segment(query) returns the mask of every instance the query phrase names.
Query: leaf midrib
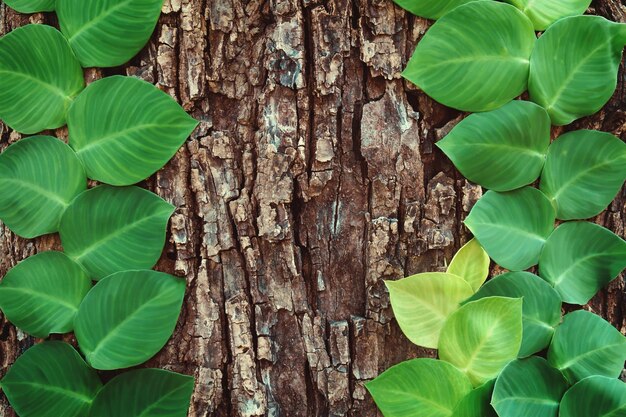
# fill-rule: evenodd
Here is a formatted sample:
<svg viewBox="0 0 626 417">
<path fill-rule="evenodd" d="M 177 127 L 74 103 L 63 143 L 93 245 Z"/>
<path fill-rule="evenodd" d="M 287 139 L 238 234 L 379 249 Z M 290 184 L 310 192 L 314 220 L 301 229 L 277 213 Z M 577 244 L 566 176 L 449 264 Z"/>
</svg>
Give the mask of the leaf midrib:
<svg viewBox="0 0 626 417">
<path fill-rule="evenodd" d="M 59 204 L 64 207 L 66 207 L 69 205 L 69 201 L 63 199 L 59 196 L 40 186 L 36 184 L 25 181 L 20 179 L 12 178 L 0 178 L 0 182 L 6 182 L 15 183 L 19 185 L 30 189 L 50 200 L 57 204 Z"/>
<path fill-rule="evenodd" d="M 620 343 L 615 343 L 598 347 L 578 355 L 564 363 L 558 366 L 559 370 L 563 371 L 563 370 L 571 368 L 571 366 L 575 365 L 582 360 L 582 358 L 599 353 L 605 350 L 611 350 L 614 348 L 624 346 L 624 342 L 618 342 Z"/>
<path fill-rule="evenodd" d="M 159 405 L 165 399 L 177 393 L 182 390 L 188 388 L 184 384 L 180 386 L 175 388 L 166 394 L 162 396 L 156 401 L 147 407 L 138 415 L 135 417 L 148 417 L 151 415 L 149 414 L 145 414 L 151 411 Z"/>
<path fill-rule="evenodd" d="M 90 404 L 93 402 L 93 398 L 59 387 L 41 384 L 33 382 L 23 381 L 13 381 L 7 384 L 10 385 L 26 385 L 30 387 L 35 387 L 42 390 L 57 393 L 74 399 L 86 404 Z"/>
<path fill-rule="evenodd" d="M 69 95 L 64 91 L 58 87 L 52 84 L 48 83 L 29 74 L 19 72 L 0 69 L 0 74 L 9 74 L 25 78 L 31 81 L 33 81 L 41 85 L 56 95 L 60 97 L 65 101 L 70 99 L 70 95 Z"/>
<path fill-rule="evenodd" d="M 484 147 L 501 148 L 514 150 L 516 152 L 524 153 L 537 158 L 541 159 L 545 159 L 546 154 L 525 147 L 506 144 L 495 143 L 485 142 L 478 142 L 474 143 L 466 143 L 450 144 L 449 147 L 467 147 L 471 148 L 476 147 Z"/>
<path fill-rule="evenodd" d="M 53 303 L 61 305 L 69 309 L 73 312 L 77 312 L 78 307 L 68 302 L 49 293 L 45 293 L 37 291 L 31 288 L 21 287 L 0 287 L 0 292 L 6 291 L 7 292 L 13 291 L 15 292 L 19 292 L 48 300 Z"/>
<path fill-rule="evenodd" d="M 577 259 L 568 266 L 564 271 L 559 274 L 553 282 L 553 287 L 556 288 L 564 280 L 566 275 L 573 269 L 577 268 L 579 264 L 591 259 L 598 257 L 598 258 L 609 257 L 618 257 L 624 254 L 622 252 L 601 252 L 588 255 Z"/>
<path fill-rule="evenodd" d="M 579 172 L 561 185 L 555 190 L 559 190 L 553 194 L 552 198 L 555 200 L 565 191 L 565 189 L 582 177 L 587 175 L 591 172 L 598 169 L 609 165 L 619 160 L 624 158 L 623 156 L 619 156 L 619 157 L 602 162 L 589 167 Z"/>
<path fill-rule="evenodd" d="M 90 28 L 94 26 L 104 19 L 118 10 L 132 3 L 133 0 L 124 0 L 124 1 L 116 5 L 100 14 L 89 21 L 79 28 L 68 38 L 68 42 L 71 44 L 75 39 L 83 33 Z"/>
<path fill-rule="evenodd" d="M 529 232 L 512 226 L 502 225 L 494 223 L 470 222 L 472 225 L 479 226 L 485 226 L 493 228 L 502 229 L 509 231 L 513 230 L 515 233 L 523 235 L 538 241 L 542 243 L 542 244 L 546 242 L 546 238 L 545 238 L 538 234 Z"/>
</svg>

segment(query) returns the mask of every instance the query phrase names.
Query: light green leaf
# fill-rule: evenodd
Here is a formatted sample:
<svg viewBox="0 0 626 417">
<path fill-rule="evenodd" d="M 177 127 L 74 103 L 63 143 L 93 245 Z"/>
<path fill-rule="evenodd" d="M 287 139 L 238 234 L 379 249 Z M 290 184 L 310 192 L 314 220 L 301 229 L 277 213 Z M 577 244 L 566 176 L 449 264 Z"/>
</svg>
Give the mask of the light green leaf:
<svg viewBox="0 0 626 417">
<path fill-rule="evenodd" d="M 87 295 L 80 306 L 75 322 L 75 332 L 80 348 L 89 364 L 96 369 L 109 370 L 130 367 L 145 362 L 163 347 L 171 335 L 177 322 L 185 291 L 185 280 L 160 272 L 145 270 L 119 272 L 102 279 Z"/>
<path fill-rule="evenodd" d="M 457 403 L 472 390 L 469 378 L 453 366 L 445 362 L 432 359 L 421 358 L 403 362 L 390 368 L 375 379 L 365 385 L 385 417 L 411 417 L 416 416 L 441 417 L 449 417 Z"/>
<path fill-rule="evenodd" d="M 612 134 L 590 130 L 580 130 L 562 135 L 550 146 L 544 170 L 542 174 L 540 188 L 548 198 L 552 199 L 557 208 L 557 218 L 565 220 L 590 218 L 598 214 L 606 208 L 615 197 L 621 188 L 626 178 L 626 144 Z"/>
<path fill-rule="evenodd" d="M 115 272 L 133 269 L 151 269 L 160 257 L 164 245 L 166 228 L 170 215 L 174 212 L 174 207 L 149 191 L 136 187 L 118 188 L 104 185 L 89 190 L 78 196 L 66 210 L 61 220 L 60 231 L 61 240 L 65 251 L 68 256 L 82 265 L 93 279 L 100 279 Z"/>
<path fill-rule="evenodd" d="M 63 126 L 66 121 L 66 112 L 72 100 L 84 87 L 84 83 L 82 69 L 63 35 L 51 26 L 43 25 L 29 25 L 16 29 L 0 38 L 0 119 L 10 127 L 21 133 L 30 134 Z"/>
<path fill-rule="evenodd" d="M 3 390 L 13 408 L 20 417 L 84 417 L 88 412 L 90 406 L 96 394 L 102 385 L 95 371 L 88 367 L 77 352 L 69 345 L 63 342 L 51 341 L 33 346 L 20 356 L 0 383 Z"/>
<path fill-rule="evenodd" d="M 45 12 L 54 11 L 56 0 L 4 0 L 4 3 L 8 6 L 21 13 L 26 13 Z"/>
<path fill-rule="evenodd" d="M 161 12 L 163 0 L 102 0 L 96 1 L 74 0 L 58 0 L 56 8 L 62 32 L 68 39 L 83 67 L 111 67 L 124 64 L 140 51 L 145 46 L 153 32 Z"/>
<path fill-rule="evenodd" d="M 421 273 L 396 281 L 385 281 L 389 290 L 391 303 L 395 317 L 400 327 L 409 340 L 418 345 L 430 348 L 436 348 L 441 329 L 448 316 L 458 308 L 460 302 L 473 294 L 473 290 L 466 281 L 455 275 L 443 273 Z"/>
<path fill-rule="evenodd" d="M 480 385 L 496 377 L 504 366 L 510 361 L 516 358 L 520 348 L 522 339 L 522 299 L 517 299 L 501 297 L 488 297 L 466 304 L 450 315 L 441 332 L 439 342 L 439 358 L 451 363 L 468 375 L 474 386 Z"/>
<path fill-rule="evenodd" d="M 70 143 L 83 163 L 90 178 L 114 185 L 129 185 L 145 179 L 162 167 L 173 156 L 196 126 L 197 122 L 192 118 L 168 95 L 149 83 L 133 77 L 113 76 L 97 81 L 90 85 L 78 97 L 70 109 L 68 119 Z"/>
<path fill-rule="evenodd" d="M 542 31 L 558 20 L 565 17 L 579 15 L 583 14 L 590 5 L 591 0 L 505 0 L 509 3 L 517 7 L 525 13 L 531 20 L 534 24 L 535 30 Z"/>
<path fill-rule="evenodd" d="M 43 338 L 48 337 L 50 333 L 65 333 L 73 330 L 73 323 L 75 315 L 82 300 L 91 287 L 91 281 L 82 269 L 61 252 L 50 251 L 40 253 L 21 262 L 7 273 L 0 283 L 0 308 L 8 320 L 24 331 L 36 337 Z"/>
<path fill-rule="evenodd" d="M 140 369 L 124 373 L 112 379 L 98 394 L 89 413 L 89 417 L 110 417 L 114 416 L 135 417 L 186 417 L 190 399 L 194 388 L 194 377 L 158 369 Z"/>
<path fill-rule="evenodd" d="M 393 0 L 396 4 L 415 15 L 426 18 L 433 19 L 437 19 L 444 15 L 453 9 L 461 5 L 468 3 L 474 0 Z"/>
<path fill-rule="evenodd" d="M 559 417 L 622 417 L 626 416 L 626 385 L 621 381 L 613 378 L 609 378 L 601 376 L 593 376 L 584 379 L 573 386 L 565 393 L 560 406 Z"/>
<path fill-rule="evenodd" d="M 463 111 L 486 111 L 495 109 L 507 103 L 526 90 L 529 71 L 529 58 L 536 39 L 532 24 L 526 16 L 514 7 L 503 3 L 487 1 L 479 1 L 460 6 L 452 10 L 435 23 L 422 38 L 402 75 L 440 103 Z"/>
<path fill-rule="evenodd" d="M 23 237 L 30 238 L 57 231 L 62 214 L 74 197 L 86 189 L 87 181 L 82 165 L 74 153 L 66 144 L 55 138 L 47 136 L 36 136 L 20 140 L 7 148 L 0 156 L 0 219 L 15 233 Z"/>
<path fill-rule="evenodd" d="M 451 417 L 498 417 L 490 403 L 494 386 L 495 380 L 492 380 L 474 389 L 463 398 L 459 402 L 452 413 Z"/>
<path fill-rule="evenodd" d="M 489 257 L 478 241 L 474 238 L 467 243 L 456 253 L 447 269 L 447 273 L 459 276 L 465 280 L 471 286 L 473 291 L 477 291 L 486 279 L 489 273 L 489 269 L 490 261 Z"/>
<path fill-rule="evenodd" d="M 505 193 L 498 193 L 490 190 L 477 202 L 464 222 L 493 260 L 501 266 L 513 271 L 518 271 L 526 269 L 538 263 L 541 250 L 546 240 L 554 228 L 555 216 L 555 211 L 549 200 L 537 189 L 529 187 L 525 187 L 517 190 Z"/>
<path fill-rule="evenodd" d="M 626 357 L 626 338 L 616 329 L 612 325 L 595 314 L 583 310 L 579 310 L 565 315 L 562 325 L 557 327 L 555 334 L 549 348 L 547 357 L 550 364 L 560 370 L 571 383 L 593 375 L 600 375 L 615 378 L 619 376 L 623 368 Z"/>
<path fill-rule="evenodd" d="M 607 229 L 593 223 L 585 222 L 566 222 L 559 226 L 549 237 L 541 254 L 539 265 L 539 275 L 551 284 L 561 296 L 562 300 L 567 303 L 584 305 L 602 288 L 614 279 L 626 266 L 626 242 Z"/>
</svg>

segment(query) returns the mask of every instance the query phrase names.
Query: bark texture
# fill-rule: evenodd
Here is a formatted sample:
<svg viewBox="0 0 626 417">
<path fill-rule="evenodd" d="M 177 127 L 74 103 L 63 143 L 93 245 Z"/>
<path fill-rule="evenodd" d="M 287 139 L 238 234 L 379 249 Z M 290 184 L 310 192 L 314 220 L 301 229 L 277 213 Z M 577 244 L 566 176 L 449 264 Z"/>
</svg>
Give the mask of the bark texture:
<svg viewBox="0 0 626 417">
<path fill-rule="evenodd" d="M 178 207 L 171 220 L 166 247 L 157 269 L 187 278 L 188 288 L 181 317 L 171 341 L 148 365 L 195 375 L 197 383 L 189 416 L 269 416 L 273 417 L 338 416 L 368 417 L 379 415 L 363 384 L 399 361 L 418 356 L 433 356 L 435 352 L 417 348 L 405 339 L 393 319 L 383 279 L 396 279 L 417 272 L 440 270 L 469 236 L 461 222 L 482 193 L 480 188 L 467 182 L 432 144 L 462 118 L 461 114 L 438 104 L 401 79 L 399 74 L 429 22 L 409 15 L 386 0 L 167 0 L 151 43 L 125 67 L 86 71 L 88 81 L 116 73 L 140 76 L 168 92 L 202 123 L 171 163 L 143 184 Z M 41 250 L 61 249 L 57 235 L 24 241 L 0 224 L 0 277 L 19 261 Z M 621 70 L 616 94 L 603 111 L 566 129 L 589 127 L 610 131 L 626 139 L 626 78 Z M 589 307 L 626 331 L 626 297 L 622 278 L 593 299 Z M 0 377 L 23 351 L 36 342 L 3 319 L 0 323 Z M 20 15 L 0 4 L 0 35 L 29 22 L 57 24 L 53 14 Z M 626 221 L 626 194 L 623 190 L 607 211 L 595 220 L 624 237 Z M 591 12 L 626 23 L 626 8 L 620 0 L 596 0 Z M 0 124 L 0 150 L 21 137 Z M 1 397 L 0 416 L 15 416 L 5 398 Z M 64 138 L 67 132 L 60 128 L 55 134 Z"/>
</svg>

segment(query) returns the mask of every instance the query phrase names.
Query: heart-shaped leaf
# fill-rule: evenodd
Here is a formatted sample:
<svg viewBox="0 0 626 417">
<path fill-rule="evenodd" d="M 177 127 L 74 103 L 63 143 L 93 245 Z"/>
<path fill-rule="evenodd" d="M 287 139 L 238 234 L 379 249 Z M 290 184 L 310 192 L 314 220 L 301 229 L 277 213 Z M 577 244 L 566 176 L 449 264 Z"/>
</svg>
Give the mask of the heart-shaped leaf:
<svg viewBox="0 0 626 417">
<path fill-rule="evenodd" d="M 84 87 L 83 73 L 80 65 L 63 35 L 51 26 L 43 25 L 28 25 L 12 31 L 0 39 L 0 119 L 14 130 L 27 134 L 36 133 L 46 129 L 53 129 L 64 125 L 66 121 L 66 112 L 73 99 Z"/>
<path fill-rule="evenodd" d="M 431 19 L 437 19 L 439 18 L 451 10 L 461 5 L 468 3 L 474 0 L 394 0 L 394 2 L 404 9 L 418 16 Z"/>
<path fill-rule="evenodd" d="M 436 348 L 442 326 L 449 315 L 458 308 L 460 302 L 473 294 L 473 290 L 466 281 L 455 275 L 443 273 L 425 273 L 415 275 L 396 281 L 385 281 L 389 290 L 391 303 L 395 317 L 400 327 L 409 340 L 418 345 L 430 348 Z"/>
<path fill-rule="evenodd" d="M 459 276 L 465 280 L 471 286 L 473 291 L 477 291 L 486 279 L 489 273 L 489 269 L 490 261 L 489 257 L 480 244 L 476 239 L 472 239 L 467 243 L 456 253 L 447 269 L 447 273 Z"/>
<path fill-rule="evenodd" d="M 61 30 L 68 39 L 83 67 L 111 67 L 124 64 L 140 51 L 148 41 L 155 27 L 161 12 L 163 0 L 105 0 L 95 1 L 73 0 L 58 0 L 56 7 Z"/>
<path fill-rule="evenodd" d="M 86 416 L 93 400 L 102 385 L 95 371 L 88 367 L 77 352 L 69 345 L 63 342 L 52 341 L 39 344 L 32 347 L 19 357 L 2 380 L 0 384 L 12 407 L 20 417 L 82 417 Z"/>
<path fill-rule="evenodd" d="M 517 299 L 502 297 L 488 297 L 466 304 L 450 315 L 441 332 L 439 340 L 439 358 L 451 363 L 468 375 L 473 385 L 478 386 L 496 377 L 504 366 L 516 357 L 521 345 L 522 337 L 522 299 Z"/>
<path fill-rule="evenodd" d="M 583 310 L 579 310 L 568 314 L 564 317 L 563 322 L 556 330 L 548 351 L 547 357 L 550 364 L 560 370 L 571 383 L 593 375 L 600 375 L 615 378 L 619 376 L 623 368 L 626 357 L 626 338 L 610 324 L 597 315 Z"/>
<path fill-rule="evenodd" d="M 463 398 L 459 402 L 452 413 L 451 417 L 498 417 L 490 403 L 494 386 L 495 380 L 492 380 L 474 389 Z"/>
<path fill-rule="evenodd" d="M 496 381 L 491 403 L 497 412 L 499 417 L 525 417 L 529 416 L 542 417 L 556 417 L 558 413 L 559 403 L 568 386 L 567 382 L 560 371 L 550 366 L 546 360 L 540 357 L 535 356 L 523 359 L 518 359 L 509 363 L 502 371 Z"/>
<path fill-rule="evenodd" d="M 599 376 L 591 376 L 577 383 L 566 392 L 561 402 L 559 416 L 562 417 L 622 417 L 626 416 L 626 384 L 620 380 Z"/>
<path fill-rule="evenodd" d="M 74 153 L 66 144 L 55 138 L 47 136 L 36 136 L 21 140 L 8 147 L 0 156 L 0 219 L 15 233 L 23 237 L 30 238 L 57 231 L 63 212 L 74 198 L 86 189 L 86 177 L 82 165 Z"/>
<path fill-rule="evenodd" d="M 554 228 L 555 216 L 555 210 L 549 200 L 537 189 L 530 187 L 525 187 L 514 191 L 503 193 L 488 191 L 474 206 L 464 223 L 472 232 L 492 259 L 501 266 L 510 270 L 517 271 L 526 269 L 538 263 L 541 250 L 546 240 Z"/>
<path fill-rule="evenodd" d="M 447 106 L 466 111 L 486 111 L 495 109 L 507 103 L 526 90 L 529 71 L 529 58 L 536 39 L 532 24 L 526 16 L 514 7 L 503 3 L 487 1 L 479 1 L 457 7 L 438 20 L 428 31 L 419 43 L 403 74 L 406 79 L 414 83 L 435 100 Z"/>
<path fill-rule="evenodd" d="M 585 222 L 566 222 L 559 226 L 549 237 L 541 254 L 539 265 L 539 275 L 551 284 L 561 296 L 562 300 L 568 303 L 584 305 L 602 288 L 614 279 L 626 266 L 626 242 L 607 229 L 593 223 Z"/>
<path fill-rule="evenodd" d="M 80 306 L 75 322 L 75 332 L 80 348 L 89 364 L 96 369 L 107 370 L 130 367 L 145 362 L 163 347 L 171 335 L 177 322 L 185 291 L 185 280 L 160 272 L 145 270 L 119 272 L 102 279 L 87 295 Z"/>
<path fill-rule="evenodd" d="M 591 0 L 561 0 L 557 1 L 551 0 L 505 0 L 509 3 L 517 7 L 525 13 L 531 20 L 534 25 L 536 31 L 543 31 L 556 21 L 565 17 L 579 15 L 583 14 L 590 5 Z"/>
<path fill-rule="evenodd" d="M 52 11 L 55 9 L 56 0 L 4 0 L 4 3 L 8 6 L 21 13 L 30 13 Z"/>
<path fill-rule="evenodd" d="M 390 368 L 366 385 L 380 410 L 387 417 L 411 417 L 419 415 L 434 417 L 449 417 L 456 404 L 473 389 L 468 377 L 448 363 L 432 359 L 421 358 L 403 362 Z"/>
<path fill-rule="evenodd" d="M 97 394 L 88 417 L 109 417 L 113 416 L 136 417 L 186 417 L 190 399 L 194 386 L 194 377 L 158 369 L 140 369 L 124 373 L 115 377 Z"/>
<path fill-rule="evenodd" d="M 545 167 L 541 179 L 541 189 L 547 197 L 553 200 L 557 208 L 557 218 L 565 220 L 578 219 L 583 219 L 595 216 L 605 209 L 615 197 L 621 188 L 626 178 L 626 144 L 612 134 L 590 130 L 582 130 L 563 134 L 549 148 Z"/>
<path fill-rule="evenodd" d="M 149 83 L 133 77 L 113 76 L 97 81 L 90 85 L 78 97 L 71 107 L 68 116 L 70 143 L 83 163 L 90 178 L 114 185 L 129 185 L 145 179 L 164 166 L 181 146 L 197 124 L 170 96 Z"/>
<path fill-rule="evenodd" d="M 51 333 L 64 333 L 72 331 L 74 318 L 82 300 L 91 287 L 91 281 L 79 265 L 70 260 L 67 256 L 60 252 L 49 251 L 40 253 L 26 259 L 9 271 L 0 283 L 0 308 L 8 320 L 24 331 L 36 337 L 45 338 Z"/>
<path fill-rule="evenodd" d="M 550 118 L 544 109 L 533 103 L 515 100 L 496 110 L 483 113 L 472 114 L 462 121 L 442 140 L 436 144 L 450 158 L 460 172 L 468 179 L 486 188 L 498 191 L 509 191 L 534 182 L 539 176 L 543 167 L 550 142 Z"/>
<path fill-rule="evenodd" d="M 566 125 L 579 118 L 596 113 L 609 100 L 616 88 L 618 68 L 620 64 L 623 47 L 626 42 L 626 32 L 623 25 L 612 22 L 598 16 L 575 16 L 562 19 L 551 26 L 539 39 L 531 57 L 530 64 L 529 90 L 531 99 L 546 109 L 555 125 Z"/>
</svg>

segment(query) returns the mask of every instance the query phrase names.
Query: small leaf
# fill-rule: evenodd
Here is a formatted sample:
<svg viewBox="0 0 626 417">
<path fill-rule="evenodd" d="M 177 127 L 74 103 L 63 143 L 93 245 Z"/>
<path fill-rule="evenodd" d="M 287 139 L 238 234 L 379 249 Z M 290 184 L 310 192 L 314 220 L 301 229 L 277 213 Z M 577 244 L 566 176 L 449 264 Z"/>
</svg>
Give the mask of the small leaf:
<svg viewBox="0 0 626 417">
<path fill-rule="evenodd" d="M 456 404 L 471 391 L 472 387 L 467 377 L 453 366 L 445 362 L 432 359 L 422 358 L 403 362 L 390 368 L 375 379 L 365 385 L 385 417 L 411 417 L 420 415 L 432 417 L 449 417 Z"/>
<path fill-rule="evenodd" d="M 472 114 L 462 121 L 442 140 L 436 144 L 450 158 L 460 172 L 468 179 L 486 188 L 498 191 L 510 191 L 532 183 L 538 178 L 543 167 L 550 142 L 550 118 L 543 108 L 533 103 L 515 100 L 494 111 Z"/>
<path fill-rule="evenodd" d="M 451 417 L 498 417 L 490 403 L 494 386 L 495 380 L 492 380 L 474 389 L 463 398 L 459 402 L 452 413 Z"/>
<path fill-rule="evenodd" d="M 421 273 L 396 281 L 386 281 L 395 317 L 400 327 L 409 340 L 418 345 L 430 348 L 436 348 L 441 329 L 447 317 L 458 308 L 461 301 L 472 295 L 473 291 L 469 284 L 461 278 L 455 275 L 440 273 Z"/>
<path fill-rule="evenodd" d="M 472 288 L 474 292 L 478 290 L 485 281 L 489 273 L 489 269 L 490 261 L 489 257 L 478 241 L 474 238 L 467 243 L 456 253 L 447 269 L 447 273 L 459 276 L 465 280 Z"/>
<path fill-rule="evenodd" d="M 5 4 L 18 12 L 23 13 L 28 13 L 45 12 L 54 11 L 56 0 L 4 0 Z"/>
<path fill-rule="evenodd" d="M 474 0 L 393 0 L 396 4 L 415 15 L 430 19 L 437 19 L 444 15 L 453 9 L 461 5 L 468 3 Z"/>
<path fill-rule="evenodd" d="M 579 15 L 583 14 L 590 5 L 591 0 L 561 0 L 557 1 L 551 0 L 505 0 L 509 3 L 517 7 L 527 15 L 533 23 L 535 30 L 542 31 L 558 20 L 565 17 Z"/>
<path fill-rule="evenodd" d="M 622 417 L 626 416 L 626 385 L 621 381 L 613 378 L 609 378 L 601 376 L 591 376 L 577 383 L 566 392 L 561 402 L 559 417 Z"/>
</svg>

